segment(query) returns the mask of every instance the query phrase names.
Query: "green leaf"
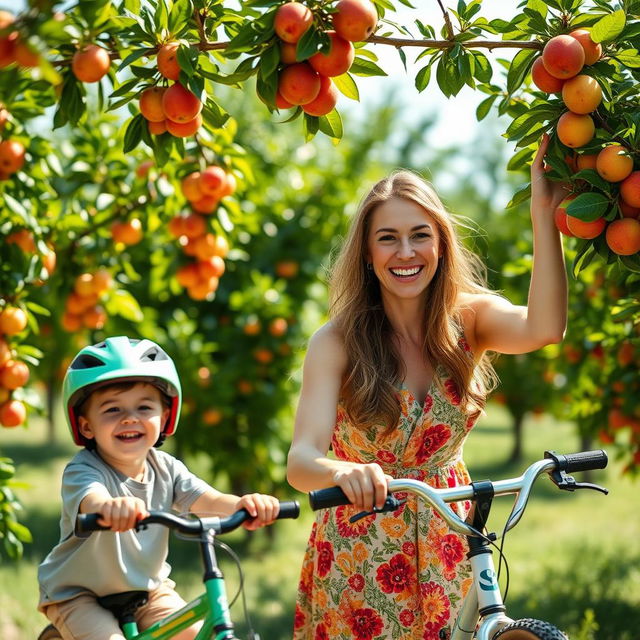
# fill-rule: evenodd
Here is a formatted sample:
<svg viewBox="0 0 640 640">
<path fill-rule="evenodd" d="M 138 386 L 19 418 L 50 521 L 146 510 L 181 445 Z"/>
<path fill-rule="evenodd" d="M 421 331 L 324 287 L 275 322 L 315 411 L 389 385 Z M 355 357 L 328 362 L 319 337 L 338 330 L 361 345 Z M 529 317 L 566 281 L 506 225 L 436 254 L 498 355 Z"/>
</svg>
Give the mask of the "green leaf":
<svg viewBox="0 0 640 640">
<path fill-rule="evenodd" d="M 142 49 L 137 49 L 125 57 L 124 59 L 117 68 L 117 71 L 120 71 L 135 61 L 142 57 L 151 55 L 153 49 L 147 48 L 140 48 Z"/>
<path fill-rule="evenodd" d="M 493 69 L 489 60 L 482 52 L 471 52 L 475 60 L 475 78 L 479 81 L 485 83 L 489 83 L 492 77 Z"/>
<path fill-rule="evenodd" d="M 349 70 L 352 74 L 365 77 L 376 76 L 387 76 L 388 74 L 372 61 L 360 57 L 356 57 Z"/>
<path fill-rule="evenodd" d="M 572 264 L 572 272 L 574 279 L 577 278 L 578 274 L 591 263 L 592 260 L 598 255 L 595 247 L 591 240 L 583 240 L 579 243 L 577 252 Z"/>
<path fill-rule="evenodd" d="M 265 79 L 274 74 L 280 62 L 280 53 L 278 44 L 273 44 L 261 55 L 259 71 L 262 78 Z"/>
<path fill-rule="evenodd" d="M 307 59 L 319 51 L 322 45 L 329 42 L 329 38 L 327 37 L 321 32 L 313 28 L 309 28 L 301 37 L 296 46 L 296 59 L 300 61 Z M 279 51 L 279 47 L 276 44 L 276 47 Z"/>
<path fill-rule="evenodd" d="M 623 265 L 628 269 L 636 273 L 640 273 L 640 257 L 637 253 L 629 256 L 625 256 L 621 255 L 617 257 Z"/>
<path fill-rule="evenodd" d="M 154 24 L 157 32 L 168 29 L 168 12 L 165 0 L 156 0 L 156 10 L 154 16 Z"/>
<path fill-rule="evenodd" d="M 520 87 L 530 68 L 533 63 L 533 59 L 538 55 L 538 52 L 534 50 L 523 49 L 516 54 L 512 61 L 507 74 L 507 90 L 509 94 L 512 94 L 516 89 Z"/>
<path fill-rule="evenodd" d="M 108 298 L 105 304 L 105 308 L 110 315 L 118 315 L 133 322 L 141 322 L 144 316 L 140 307 L 136 299 L 126 290 L 119 289 L 111 294 Z"/>
<path fill-rule="evenodd" d="M 188 23 L 192 16 L 194 10 L 192 0 L 177 0 L 173 5 L 170 12 L 168 25 L 170 33 L 175 36 L 179 34 Z"/>
<path fill-rule="evenodd" d="M 591 30 L 591 39 L 597 43 L 609 42 L 614 41 L 623 30 L 626 23 L 626 18 L 624 10 L 620 9 L 604 17 L 594 24 Z"/>
<path fill-rule="evenodd" d="M 603 216 L 606 212 L 610 205 L 610 200 L 603 194 L 596 192 L 581 193 L 573 200 L 569 204 L 566 209 L 567 215 L 574 217 L 586 222 L 591 222 Z"/>
<path fill-rule="evenodd" d="M 512 198 L 505 208 L 509 209 L 516 206 L 529 199 L 531 195 L 531 186 L 532 185 L 528 184 L 517 191 Z"/>
<path fill-rule="evenodd" d="M 628 49 L 621 51 L 617 52 L 612 56 L 622 64 L 629 68 L 640 68 L 640 55 L 636 49 Z"/>
<path fill-rule="evenodd" d="M 341 93 L 352 100 L 359 101 L 359 91 L 356 83 L 349 73 L 347 73 L 334 77 L 333 81 L 335 85 Z"/>
<path fill-rule="evenodd" d="M 416 74 L 415 83 L 416 89 L 421 93 L 428 85 L 430 80 L 431 74 L 431 65 L 426 65 Z"/>
<path fill-rule="evenodd" d="M 125 131 L 123 147 L 123 152 L 127 153 L 135 148 L 139 144 L 142 139 L 142 133 L 143 127 L 146 127 L 145 119 L 142 114 L 138 114 L 130 121 Z"/>
<path fill-rule="evenodd" d="M 334 109 L 328 114 L 319 118 L 319 130 L 321 131 L 330 137 L 337 140 L 341 139 L 343 135 L 343 126 L 341 118 L 337 110 Z"/>
<path fill-rule="evenodd" d="M 507 165 L 507 170 L 512 171 L 520 170 L 529 163 L 533 155 L 533 150 L 526 148 L 517 152 L 509 161 Z"/>
<path fill-rule="evenodd" d="M 499 95 L 496 94 L 491 96 L 490 96 L 481 102 L 478 106 L 476 110 L 476 117 L 478 121 L 482 120 L 487 116 L 490 111 L 493 104 Z"/>
</svg>

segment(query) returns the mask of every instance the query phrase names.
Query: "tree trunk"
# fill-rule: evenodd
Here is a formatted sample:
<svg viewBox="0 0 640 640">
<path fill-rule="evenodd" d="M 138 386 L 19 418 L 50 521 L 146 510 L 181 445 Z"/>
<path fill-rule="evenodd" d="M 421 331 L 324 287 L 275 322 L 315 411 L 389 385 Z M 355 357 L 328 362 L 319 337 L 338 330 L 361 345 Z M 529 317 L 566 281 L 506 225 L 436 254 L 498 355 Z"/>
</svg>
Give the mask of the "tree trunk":
<svg viewBox="0 0 640 640">
<path fill-rule="evenodd" d="M 56 441 L 56 437 L 54 413 L 56 403 L 57 395 L 55 391 L 56 383 L 55 377 L 52 375 L 48 381 L 46 393 L 47 413 L 48 413 L 47 420 L 47 440 L 49 444 L 54 444 Z"/>
<path fill-rule="evenodd" d="M 512 429 L 513 437 L 513 445 L 510 457 L 509 458 L 509 463 L 518 463 L 522 461 L 523 443 L 523 434 L 524 414 L 520 413 L 512 413 L 513 419 Z"/>
</svg>

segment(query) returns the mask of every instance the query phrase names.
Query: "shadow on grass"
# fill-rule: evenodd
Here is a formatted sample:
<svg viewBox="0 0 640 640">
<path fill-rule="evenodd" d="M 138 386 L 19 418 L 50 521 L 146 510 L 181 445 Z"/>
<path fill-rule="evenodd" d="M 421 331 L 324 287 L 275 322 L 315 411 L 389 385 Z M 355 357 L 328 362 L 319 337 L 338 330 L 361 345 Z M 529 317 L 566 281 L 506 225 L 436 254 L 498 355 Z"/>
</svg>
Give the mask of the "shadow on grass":
<svg viewBox="0 0 640 640">
<path fill-rule="evenodd" d="M 46 555 L 59 541 L 59 527 L 60 515 L 57 510 L 53 511 L 35 508 L 31 508 L 23 513 L 25 514 L 21 518 L 21 522 L 28 527 L 32 534 L 33 538 L 33 542 L 25 546 L 24 558 L 38 563 L 42 561 Z"/>
<path fill-rule="evenodd" d="M 70 460 L 78 449 L 71 449 L 69 444 L 60 442 L 47 443 L 40 442 L 36 444 L 24 443 L 3 443 L 2 448 L 2 455 L 12 458 L 17 465 L 22 464 L 26 464 L 36 466 L 40 468 L 44 464 L 52 463 L 61 458 L 66 460 Z"/>
<path fill-rule="evenodd" d="M 599 547 L 592 545 L 586 548 L 571 549 L 553 564 L 542 568 L 531 583 L 525 594 L 518 598 L 510 598 L 508 602 L 509 616 L 514 617 L 533 617 L 547 620 L 566 630 L 576 633 L 586 610 L 592 610 L 600 628 L 596 636 L 598 640 L 634 640 L 638 639 L 637 630 L 640 626 L 640 593 L 630 591 L 627 586 L 634 583 L 634 575 L 640 571 L 640 551 L 622 554 L 614 552 L 605 552 Z"/>
</svg>

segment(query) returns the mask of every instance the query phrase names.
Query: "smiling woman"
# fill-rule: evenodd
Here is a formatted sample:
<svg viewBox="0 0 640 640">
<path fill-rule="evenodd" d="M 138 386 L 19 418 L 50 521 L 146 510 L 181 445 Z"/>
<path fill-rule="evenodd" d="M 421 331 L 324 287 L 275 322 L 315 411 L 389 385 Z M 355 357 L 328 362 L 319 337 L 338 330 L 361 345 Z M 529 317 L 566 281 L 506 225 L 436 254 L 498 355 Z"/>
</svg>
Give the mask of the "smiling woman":
<svg viewBox="0 0 640 640">
<path fill-rule="evenodd" d="M 461 455 L 464 442 L 484 407 L 486 394 L 496 380 L 486 352 L 522 353 L 561 339 L 566 318 L 566 278 L 559 235 L 552 212 L 563 196 L 561 189 L 548 182 L 541 164 L 548 142 L 545 138 L 532 165 L 532 215 L 535 251 L 528 307 L 518 307 L 485 288 L 481 262 L 464 247 L 456 231 L 456 223 L 431 186 L 418 175 L 401 169 L 376 183 L 363 200 L 331 273 L 331 320 L 312 336 L 305 361 L 302 388 L 288 461 L 288 482 L 303 492 L 338 484 L 353 505 L 318 512 L 304 559 L 296 612 L 294 638 L 432 638 L 448 638 L 470 578 L 466 542 L 411 496 L 396 512 L 358 521 L 358 526 L 344 526 L 355 513 L 384 505 L 390 478 L 414 477 L 437 487 L 468 484 L 469 476 Z M 353 558 L 348 564 L 341 561 L 347 538 Z M 469 504 L 459 504 L 460 516 L 467 515 Z"/>
</svg>

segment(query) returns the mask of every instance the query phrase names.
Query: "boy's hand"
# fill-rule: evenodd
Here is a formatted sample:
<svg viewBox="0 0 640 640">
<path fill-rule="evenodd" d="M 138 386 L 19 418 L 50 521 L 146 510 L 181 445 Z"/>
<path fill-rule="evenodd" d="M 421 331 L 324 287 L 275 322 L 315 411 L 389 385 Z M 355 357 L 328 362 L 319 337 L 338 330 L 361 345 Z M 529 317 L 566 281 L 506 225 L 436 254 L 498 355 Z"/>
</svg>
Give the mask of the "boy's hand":
<svg viewBox="0 0 640 640">
<path fill-rule="evenodd" d="M 279 512 L 279 501 L 273 496 L 255 493 L 242 496 L 235 506 L 235 510 L 246 509 L 254 519 L 243 523 L 243 527 L 249 530 L 254 530 L 266 525 L 271 524 L 276 518 Z"/>
<path fill-rule="evenodd" d="M 119 497 L 106 500 L 95 510 L 101 515 L 99 521 L 100 524 L 110 527 L 111 531 L 118 532 L 126 531 L 132 529 L 139 520 L 144 518 L 149 515 L 144 502 L 141 499 L 132 497 Z"/>
</svg>

